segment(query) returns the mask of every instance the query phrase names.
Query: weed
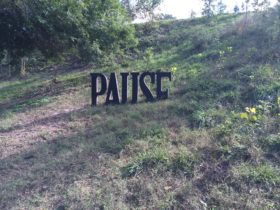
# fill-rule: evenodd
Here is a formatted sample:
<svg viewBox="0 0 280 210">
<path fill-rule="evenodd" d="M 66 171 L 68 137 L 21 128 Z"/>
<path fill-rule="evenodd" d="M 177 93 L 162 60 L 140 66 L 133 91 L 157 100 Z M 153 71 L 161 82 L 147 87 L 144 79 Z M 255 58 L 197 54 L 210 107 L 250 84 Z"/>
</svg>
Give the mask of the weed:
<svg viewBox="0 0 280 210">
<path fill-rule="evenodd" d="M 242 179 L 246 182 L 258 184 L 262 184 L 273 185 L 280 184 L 280 180 L 279 171 L 276 169 L 267 164 L 263 164 L 255 166 L 250 165 L 246 164 L 241 164 L 233 169 L 233 173 L 235 174 L 235 177 L 238 177 Z"/>
<path fill-rule="evenodd" d="M 152 123 L 149 127 L 145 127 L 140 130 L 139 134 L 139 138 L 147 139 L 149 137 L 163 138 L 166 134 L 165 130 L 158 124 L 154 124 Z"/>
<path fill-rule="evenodd" d="M 172 171 L 176 174 L 180 172 L 183 172 L 184 176 L 188 177 L 192 177 L 193 176 L 194 168 L 196 161 L 196 159 L 192 156 L 194 155 L 189 154 L 189 152 L 185 150 L 181 150 L 180 152 L 173 157 L 169 166 Z"/>
<path fill-rule="evenodd" d="M 152 151 L 150 151 L 144 152 L 138 155 L 138 156 L 133 162 L 122 168 L 122 177 L 129 177 L 137 175 L 141 173 L 151 170 L 149 169 L 166 167 L 168 165 L 169 159 L 170 158 L 166 150 L 164 150 L 159 148 Z"/>
<path fill-rule="evenodd" d="M 261 144 L 264 148 L 268 149 L 268 151 L 275 152 L 280 154 L 280 134 L 271 134 L 266 137 L 260 140 Z"/>
</svg>

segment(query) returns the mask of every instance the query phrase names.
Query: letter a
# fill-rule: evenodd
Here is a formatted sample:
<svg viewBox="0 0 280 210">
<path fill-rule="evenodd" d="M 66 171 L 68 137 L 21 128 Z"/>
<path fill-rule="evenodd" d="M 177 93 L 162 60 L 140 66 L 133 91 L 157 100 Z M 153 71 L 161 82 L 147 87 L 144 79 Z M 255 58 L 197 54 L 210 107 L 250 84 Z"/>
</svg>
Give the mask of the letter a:
<svg viewBox="0 0 280 210">
<path fill-rule="evenodd" d="M 116 73 L 111 73 L 110 78 L 108 90 L 106 100 L 106 105 L 111 104 L 120 104 L 119 93 L 117 80 Z M 112 99 L 110 99 L 110 98 L 112 94 Z"/>
</svg>

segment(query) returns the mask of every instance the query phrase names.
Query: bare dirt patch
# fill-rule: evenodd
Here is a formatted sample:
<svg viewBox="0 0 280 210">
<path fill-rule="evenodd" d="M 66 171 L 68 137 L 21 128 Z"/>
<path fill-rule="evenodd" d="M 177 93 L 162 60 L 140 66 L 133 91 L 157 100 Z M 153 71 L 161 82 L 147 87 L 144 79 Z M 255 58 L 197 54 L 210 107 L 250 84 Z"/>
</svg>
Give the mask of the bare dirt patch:
<svg viewBox="0 0 280 210">
<path fill-rule="evenodd" d="M 80 119 L 82 118 L 86 118 L 82 113 L 86 110 L 89 105 L 85 100 L 77 100 L 77 92 L 72 92 L 69 94 L 64 94 L 58 97 L 57 100 L 44 106 L 32 109 L 27 112 L 19 113 L 13 117 L 11 125 L 7 131 L 0 132 L 0 158 L 2 159 L 14 154 L 18 154 L 31 148 L 38 143 L 48 141 L 52 139 L 55 139 L 59 136 L 64 136 L 66 137 L 78 133 L 74 126 L 83 126 L 87 119 Z M 79 114 L 79 118 L 72 117 Z"/>
</svg>

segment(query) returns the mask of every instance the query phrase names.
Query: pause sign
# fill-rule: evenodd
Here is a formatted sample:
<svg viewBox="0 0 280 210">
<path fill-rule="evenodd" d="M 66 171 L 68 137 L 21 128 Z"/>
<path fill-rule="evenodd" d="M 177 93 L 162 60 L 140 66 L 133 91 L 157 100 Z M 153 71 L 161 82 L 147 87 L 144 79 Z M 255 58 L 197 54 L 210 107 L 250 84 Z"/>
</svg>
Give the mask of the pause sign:
<svg viewBox="0 0 280 210">
<path fill-rule="evenodd" d="M 121 84 L 122 89 L 121 94 L 121 99 L 119 93 L 118 81 L 116 73 L 111 73 L 108 81 L 107 77 L 101 73 L 92 73 L 91 76 L 92 98 L 92 104 L 93 106 L 97 105 L 98 100 L 98 96 L 105 95 L 106 93 L 106 98 L 105 105 L 112 104 L 124 104 L 128 102 L 128 79 L 131 75 L 132 83 L 132 96 L 131 103 L 133 104 L 137 103 L 138 99 L 138 89 L 139 85 L 147 101 L 151 102 L 156 100 L 167 99 L 169 95 L 169 89 L 162 90 L 162 80 L 166 78 L 171 82 L 172 78 L 171 72 L 145 72 L 141 73 L 137 72 L 130 73 L 120 73 L 122 83 Z M 145 79 L 150 78 L 151 84 L 156 84 L 156 99 L 153 95 L 151 91 L 147 85 Z M 100 82 L 100 88 L 98 87 Z"/>
</svg>

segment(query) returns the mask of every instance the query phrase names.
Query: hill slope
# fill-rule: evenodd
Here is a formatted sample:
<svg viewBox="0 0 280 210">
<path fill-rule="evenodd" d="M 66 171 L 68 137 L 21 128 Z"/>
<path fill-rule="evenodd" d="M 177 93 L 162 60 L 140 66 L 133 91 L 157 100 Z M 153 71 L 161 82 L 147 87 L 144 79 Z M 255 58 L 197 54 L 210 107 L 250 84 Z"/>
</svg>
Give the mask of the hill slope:
<svg viewBox="0 0 280 210">
<path fill-rule="evenodd" d="M 280 158 L 279 108 L 280 104 L 279 50 L 277 24 L 269 19 L 261 16 L 245 18 L 241 16 L 226 15 L 214 17 L 210 22 L 203 18 L 180 21 L 166 21 L 136 26 L 139 39 L 139 51 L 120 65 L 95 68 L 86 67 L 74 69 L 67 65 L 60 69 L 31 75 L 27 79 L 0 82 L 0 150 L 1 154 L 0 177 L 0 209 L 251 209 L 280 209 Z M 171 90 L 170 99 L 153 103 L 140 103 L 136 105 L 108 106 L 91 107 L 89 72 L 164 70 L 172 69 L 174 76 L 173 84 L 167 84 Z"/>
</svg>

